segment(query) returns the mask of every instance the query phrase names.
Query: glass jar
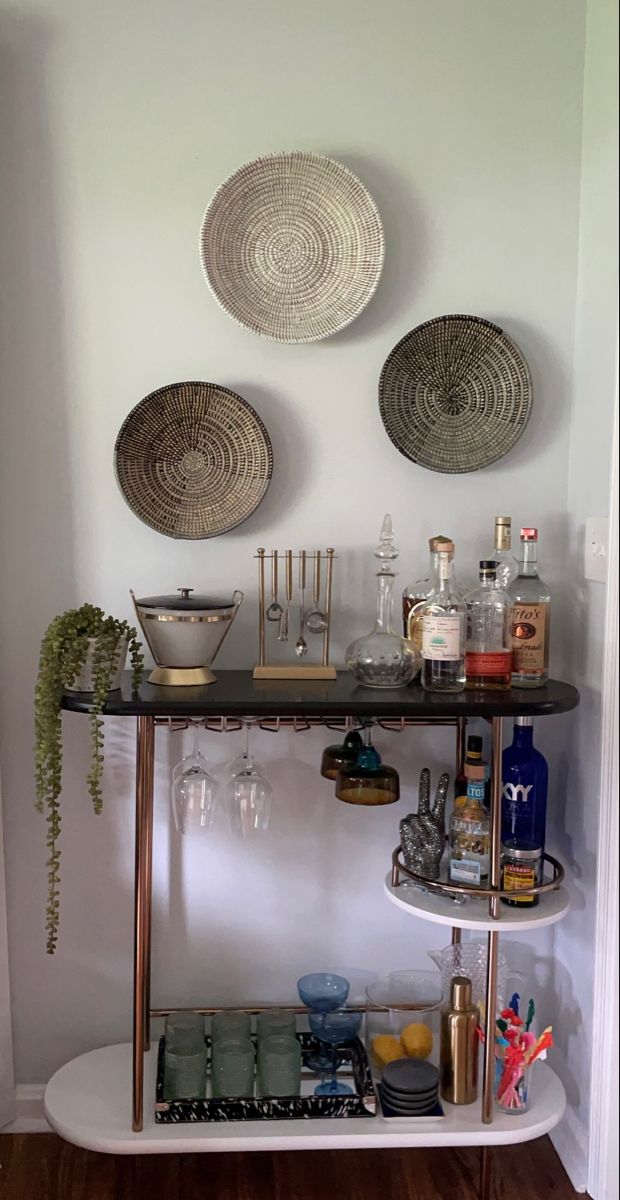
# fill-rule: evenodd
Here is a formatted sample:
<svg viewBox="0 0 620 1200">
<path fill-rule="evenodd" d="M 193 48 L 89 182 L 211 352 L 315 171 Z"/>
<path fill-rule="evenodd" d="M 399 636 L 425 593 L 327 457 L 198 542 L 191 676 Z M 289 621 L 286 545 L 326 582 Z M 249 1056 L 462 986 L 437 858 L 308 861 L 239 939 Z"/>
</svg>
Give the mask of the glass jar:
<svg viewBox="0 0 620 1200">
<path fill-rule="evenodd" d="M 380 536 L 380 542 L 374 553 L 380 564 L 377 574 L 377 608 L 375 625 L 372 631 L 364 637 L 358 638 L 349 645 L 345 654 L 346 665 L 360 682 L 368 687 L 395 688 L 408 685 L 420 670 L 420 654 L 408 640 L 398 635 L 392 628 L 393 585 L 396 575 L 391 566 L 399 553 L 393 543 L 392 522 L 388 513 L 384 519 Z"/>
<path fill-rule="evenodd" d="M 366 990 L 367 1003 L 366 1016 L 366 1048 L 373 1077 L 379 1080 L 386 1062 L 403 1057 L 425 1059 L 439 1067 L 441 1006 L 443 998 L 441 978 L 438 972 L 422 971 L 398 971 L 369 985 Z"/>
</svg>

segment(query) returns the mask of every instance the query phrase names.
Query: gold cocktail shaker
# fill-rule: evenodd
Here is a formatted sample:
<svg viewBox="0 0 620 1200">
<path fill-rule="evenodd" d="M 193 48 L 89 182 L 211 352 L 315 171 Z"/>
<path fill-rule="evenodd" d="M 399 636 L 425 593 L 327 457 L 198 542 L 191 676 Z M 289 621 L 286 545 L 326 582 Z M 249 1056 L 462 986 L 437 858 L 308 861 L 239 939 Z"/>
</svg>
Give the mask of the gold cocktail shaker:
<svg viewBox="0 0 620 1200">
<path fill-rule="evenodd" d="M 451 981 L 449 1004 L 441 1010 L 441 1096 L 448 1102 L 456 1105 L 473 1103 L 477 1096 L 478 1060 L 479 1048 L 478 1037 L 479 1009 L 472 1003 L 470 979 L 462 976 L 454 976 Z"/>
</svg>

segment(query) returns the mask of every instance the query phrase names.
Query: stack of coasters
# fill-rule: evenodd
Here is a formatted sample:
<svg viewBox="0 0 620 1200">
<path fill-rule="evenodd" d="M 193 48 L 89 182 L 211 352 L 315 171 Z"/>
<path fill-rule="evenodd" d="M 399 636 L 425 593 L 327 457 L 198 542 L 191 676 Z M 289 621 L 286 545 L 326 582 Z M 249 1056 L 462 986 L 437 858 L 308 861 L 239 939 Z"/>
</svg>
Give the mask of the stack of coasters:
<svg viewBox="0 0 620 1200">
<path fill-rule="evenodd" d="M 379 1091 L 382 1106 L 401 1116 L 426 1116 L 433 1113 L 438 1109 L 439 1097 L 439 1073 L 436 1067 L 427 1061 L 407 1058 L 401 1058 L 386 1064 L 383 1071 Z"/>
</svg>

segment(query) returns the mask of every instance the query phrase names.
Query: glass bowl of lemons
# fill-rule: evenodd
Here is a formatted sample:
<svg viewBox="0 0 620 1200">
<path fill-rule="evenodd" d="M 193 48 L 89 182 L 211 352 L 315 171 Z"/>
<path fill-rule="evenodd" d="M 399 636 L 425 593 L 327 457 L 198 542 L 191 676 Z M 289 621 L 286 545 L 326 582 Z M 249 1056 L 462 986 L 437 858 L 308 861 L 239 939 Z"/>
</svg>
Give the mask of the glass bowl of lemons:
<svg viewBox="0 0 620 1200">
<path fill-rule="evenodd" d="M 366 990 L 366 1048 L 374 1080 L 379 1080 L 387 1063 L 400 1058 L 422 1059 L 439 1066 L 440 1014 L 443 996 L 440 972 L 418 971 L 396 971 L 369 985 Z"/>
</svg>

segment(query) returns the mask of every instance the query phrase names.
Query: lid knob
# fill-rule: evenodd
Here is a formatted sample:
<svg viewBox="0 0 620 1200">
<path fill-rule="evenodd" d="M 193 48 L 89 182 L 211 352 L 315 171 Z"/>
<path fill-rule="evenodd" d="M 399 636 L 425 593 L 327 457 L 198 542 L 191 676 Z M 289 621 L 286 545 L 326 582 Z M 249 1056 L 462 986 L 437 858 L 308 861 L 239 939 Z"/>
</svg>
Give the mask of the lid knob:
<svg viewBox="0 0 620 1200">
<path fill-rule="evenodd" d="M 191 593 L 195 589 L 186 587 L 181 587 L 176 590 L 181 593 L 182 599 L 188 599 Z"/>
</svg>

